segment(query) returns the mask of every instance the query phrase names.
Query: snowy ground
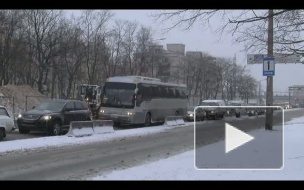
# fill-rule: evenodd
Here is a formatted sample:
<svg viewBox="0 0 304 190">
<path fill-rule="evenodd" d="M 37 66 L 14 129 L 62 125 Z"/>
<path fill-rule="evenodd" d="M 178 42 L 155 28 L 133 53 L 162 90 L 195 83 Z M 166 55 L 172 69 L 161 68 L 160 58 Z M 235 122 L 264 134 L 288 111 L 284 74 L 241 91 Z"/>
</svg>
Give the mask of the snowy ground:
<svg viewBox="0 0 304 190">
<path fill-rule="evenodd" d="M 106 142 L 113 140 L 118 139 L 135 136 L 140 136 L 164 132 L 173 128 L 182 127 L 192 127 L 194 123 L 186 123 L 185 125 L 179 126 L 170 126 L 164 125 L 140 128 L 140 130 L 136 129 L 120 130 L 113 133 L 99 134 L 95 134 L 91 136 L 81 137 L 56 136 L 54 137 L 45 137 L 29 139 L 18 140 L 8 141 L 4 141 L 0 143 L 0 154 L 8 153 L 14 151 L 25 151 L 30 149 L 34 149 L 41 148 L 46 149 L 52 147 L 58 147 L 74 145 L 90 143 L 99 142 L 105 141 Z M 17 130 L 13 132 L 18 132 L 18 128 Z"/>
<path fill-rule="evenodd" d="M 91 180 L 304 180 L 304 148 L 303 150 L 304 143 L 304 117 L 300 118 L 297 118 L 285 123 L 284 132 L 284 167 L 280 170 L 196 170 L 194 167 L 194 150 L 190 151 L 155 162 L 122 170 L 115 171 L 111 173 L 98 176 L 90 179 Z M 249 134 L 261 135 L 262 137 L 265 133 L 271 133 L 261 129 L 250 132 Z M 224 140 L 216 143 L 202 147 L 206 149 L 211 149 L 224 143 Z M 269 142 L 269 138 L 260 138 L 265 142 L 261 142 L 261 144 Z"/>
</svg>

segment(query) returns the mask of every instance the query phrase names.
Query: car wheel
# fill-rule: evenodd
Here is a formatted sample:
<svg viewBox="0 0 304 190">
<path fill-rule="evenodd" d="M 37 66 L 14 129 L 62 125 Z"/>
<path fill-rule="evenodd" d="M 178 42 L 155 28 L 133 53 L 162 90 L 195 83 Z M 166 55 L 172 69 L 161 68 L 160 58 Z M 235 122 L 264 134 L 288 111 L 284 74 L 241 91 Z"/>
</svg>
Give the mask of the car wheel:
<svg viewBox="0 0 304 190">
<path fill-rule="evenodd" d="M 241 114 L 240 113 L 236 113 L 236 117 L 239 118 Z"/>
<path fill-rule="evenodd" d="M 146 127 L 150 126 L 151 124 L 151 114 L 150 113 L 146 113 L 145 119 L 145 123 L 144 123 Z"/>
<path fill-rule="evenodd" d="M 23 128 L 19 126 L 18 129 L 19 129 L 19 133 L 22 134 L 27 134 L 31 131 L 30 130 Z"/>
<path fill-rule="evenodd" d="M 116 127 L 120 127 L 121 125 L 121 123 L 119 122 L 114 122 L 114 126 Z"/>
<path fill-rule="evenodd" d="M 4 129 L 0 129 L 0 141 L 2 141 L 4 139 L 5 135 Z"/>
<path fill-rule="evenodd" d="M 61 124 L 57 121 L 55 122 L 54 123 L 50 130 L 49 134 L 52 136 L 59 136 L 61 133 Z"/>
</svg>

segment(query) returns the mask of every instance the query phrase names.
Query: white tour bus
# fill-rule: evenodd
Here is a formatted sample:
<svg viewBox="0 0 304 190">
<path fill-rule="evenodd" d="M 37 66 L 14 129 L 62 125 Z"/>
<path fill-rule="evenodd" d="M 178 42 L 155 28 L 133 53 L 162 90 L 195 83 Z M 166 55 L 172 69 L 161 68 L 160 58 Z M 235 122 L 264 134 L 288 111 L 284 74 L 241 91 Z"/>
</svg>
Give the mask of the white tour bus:
<svg viewBox="0 0 304 190">
<path fill-rule="evenodd" d="M 139 76 L 117 76 L 108 78 L 103 88 L 101 96 L 101 106 L 99 112 L 99 118 L 103 120 L 113 120 L 116 126 L 122 123 L 127 124 L 144 124 L 148 127 L 151 123 L 164 122 L 166 116 L 181 116 L 185 117 L 187 113 L 187 106 L 188 102 L 187 89 L 186 85 L 180 84 L 166 83 L 162 82 L 158 79 Z"/>
</svg>

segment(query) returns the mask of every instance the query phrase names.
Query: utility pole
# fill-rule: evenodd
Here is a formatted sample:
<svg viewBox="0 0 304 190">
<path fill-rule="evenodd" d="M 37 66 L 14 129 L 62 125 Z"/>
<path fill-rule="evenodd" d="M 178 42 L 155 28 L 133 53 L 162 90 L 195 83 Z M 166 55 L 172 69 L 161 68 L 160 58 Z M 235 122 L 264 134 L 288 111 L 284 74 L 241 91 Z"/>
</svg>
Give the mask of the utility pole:
<svg viewBox="0 0 304 190">
<path fill-rule="evenodd" d="M 268 15 L 268 32 L 267 57 L 269 58 L 273 58 L 273 9 L 270 9 Z M 267 87 L 266 102 L 266 106 L 272 106 L 273 104 L 273 76 L 267 76 Z M 273 128 L 273 109 L 268 109 L 270 108 L 266 109 L 266 114 L 265 129 L 268 130 L 272 130 Z"/>
</svg>

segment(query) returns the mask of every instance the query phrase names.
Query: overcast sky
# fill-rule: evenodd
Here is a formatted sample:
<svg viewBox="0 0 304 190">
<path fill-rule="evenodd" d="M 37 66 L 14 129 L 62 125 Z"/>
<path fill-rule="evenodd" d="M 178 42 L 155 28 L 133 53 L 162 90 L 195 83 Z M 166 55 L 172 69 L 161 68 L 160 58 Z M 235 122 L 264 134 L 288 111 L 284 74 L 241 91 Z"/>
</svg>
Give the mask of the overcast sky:
<svg viewBox="0 0 304 190">
<path fill-rule="evenodd" d="M 237 64 L 241 64 L 246 65 L 246 53 L 242 51 L 243 48 L 243 44 L 238 44 L 232 43 L 232 36 L 228 34 L 220 37 L 209 30 L 203 30 L 197 23 L 193 28 L 188 31 L 184 31 L 178 28 L 174 29 L 167 33 L 163 34 L 161 30 L 165 28 L 166 26 L 159 23 L 155 23 L 152 17 L 148 17 L 154 10 L 111 10 L 115 14 L 114 19 L 124 19 L 132 21 L 137 21 L 146 26 L 150 26 L 154 31 L 154 39 L 166 38 L 163 40 L 157 40 L 157 42 L 166 48 L 166 44 L 171 43 L 180 43 L 185 44 L 186 51 L 202 51 L 213 55 L 211 56 L 232 58 L 236 53 Z M 277 64 L 274 79 L 274 91 L 284 92 L 288 91 L 288 86 L 295 85 L 304 85 L 304 78 L 303 74 L 304 68 L 304 64 Z M 262 79 L 267 79 L 262 74 L 262 65 L 248 65 L 249 73 L 255 78 L 260 81 L 262 80 L 261 84 L 264 91 L 266 90 L 266 81 Z"/>
</svg>

